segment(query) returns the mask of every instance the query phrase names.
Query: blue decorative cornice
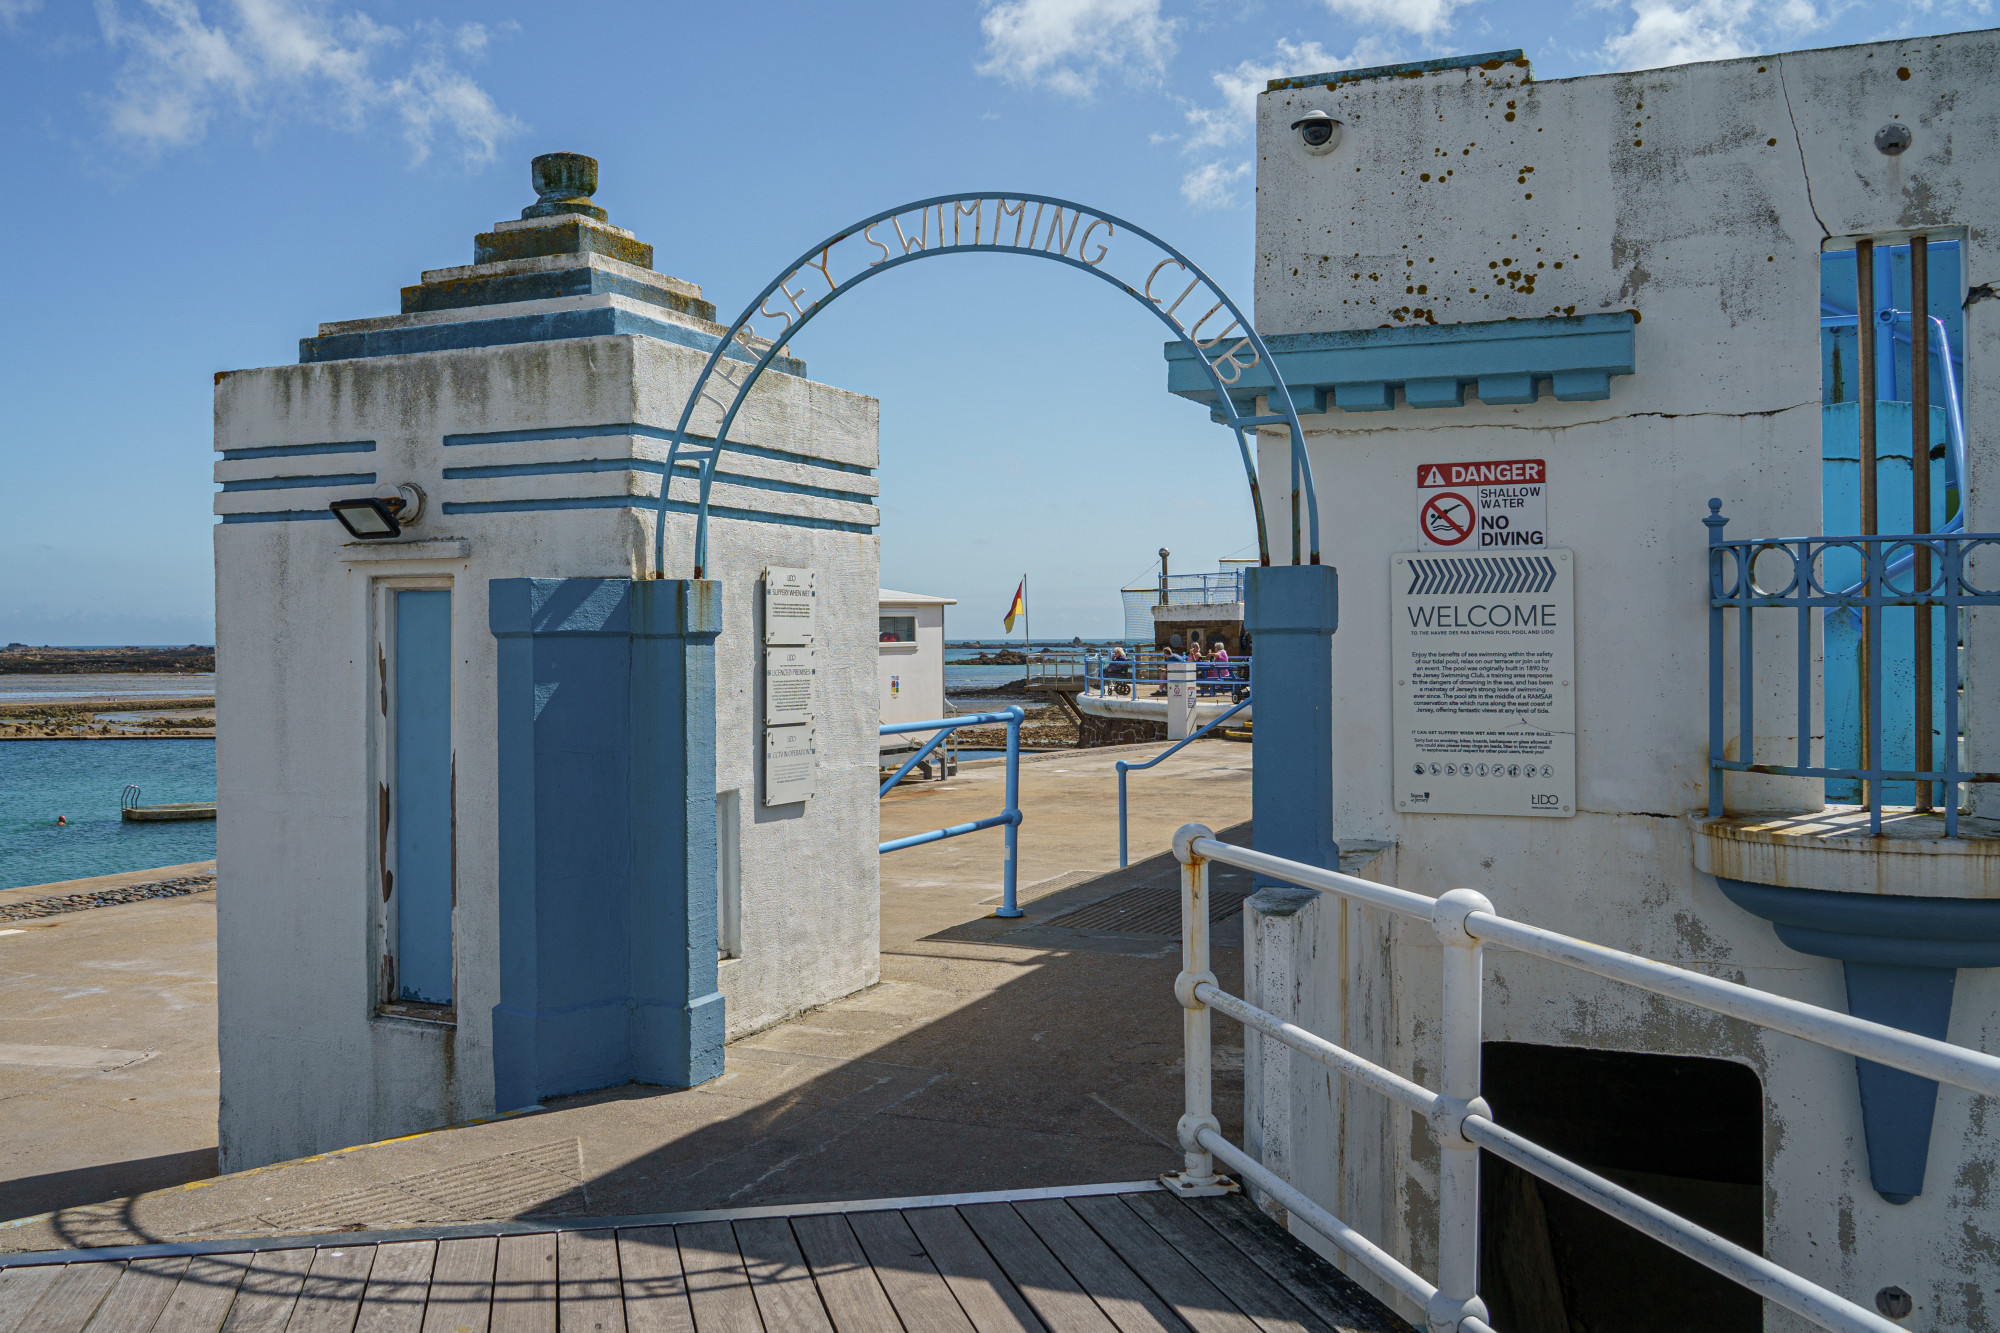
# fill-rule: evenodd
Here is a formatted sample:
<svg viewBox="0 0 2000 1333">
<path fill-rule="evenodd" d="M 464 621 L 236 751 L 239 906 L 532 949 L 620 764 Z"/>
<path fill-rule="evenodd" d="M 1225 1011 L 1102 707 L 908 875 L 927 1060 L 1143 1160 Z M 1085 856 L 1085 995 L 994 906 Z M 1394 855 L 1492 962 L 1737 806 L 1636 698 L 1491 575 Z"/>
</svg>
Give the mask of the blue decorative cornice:
<svg viewBox="0 0 2000 1333">
<path fill-rule="evenodd" d="M 1853 893 L 1759 884 L 1718 876 L 1717 885 L 1734 904 L 1772 923 L 1780 941 L 1800 952 L 1843 961 L 1850 1014 L 1938 1040 L 1946 1039 L 1958 967 L 2000 967 L 2000 901 Z M 1857 1058 L 1855 1062 L 1872 1185 L 1889 1203 L 1906 1204 L 1923 1190 L 1937 1091 L 1936 1082 Z"/>
<path fill-rule="evenodd" d="M 533 314 L 437 323 L 422 323 L 322 335 L 300 340 L 300 364 L 617 335 L 638 335 L 687 346 L 703 352 L 711 351 L 720 339 L 713 334 L 612 306 L 594 306 Z M 803 361 L 781 355 L 773 359 L 770 368 L 801 377 L 806 374 Z M 731 360 L 753 359 L 734 348 L 728 355 Z"/>
<path fill-rule="evenodd" d="M 1534 403 L 1544 379 L 1560 402 L 1608 399 L 1611 376 L 1634 374 L 1634 314 L 1622 311 L 1575 316 L 1270 335 L 1265 340 L 1301 413 L 1393 409 L 1399 387 L 1409 407 L 1454 407 L 1463 405 L 1467 386 L 1488 405 Z M 1179 341 L 1166 345 L 1169 392 L 1215 407 L 1215 393 L 1191 350 Z M 1245 412 L 1254 412 L 1254 398 L 1274 387 L 1270 366 L 1258 365 L 1244 371 L 1230 395 Z"/>
</svg>

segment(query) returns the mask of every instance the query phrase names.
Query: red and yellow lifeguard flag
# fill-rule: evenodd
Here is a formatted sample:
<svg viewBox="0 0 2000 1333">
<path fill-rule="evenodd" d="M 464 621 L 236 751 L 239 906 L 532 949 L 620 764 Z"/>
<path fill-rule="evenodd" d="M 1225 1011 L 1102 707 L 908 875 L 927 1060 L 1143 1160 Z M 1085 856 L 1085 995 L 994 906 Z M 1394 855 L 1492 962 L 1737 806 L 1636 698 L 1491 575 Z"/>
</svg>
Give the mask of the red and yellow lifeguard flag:
<svg viewBox="0 0 2000 1333">
<path fill-rule="evenodd" d="M 1024 597 L 1025 579 L 1017 588 L 1009 608 L 1004 617 L 1005 632 L 1011 633 L 1016 618 L 1024 612 Z"/>
</svg>

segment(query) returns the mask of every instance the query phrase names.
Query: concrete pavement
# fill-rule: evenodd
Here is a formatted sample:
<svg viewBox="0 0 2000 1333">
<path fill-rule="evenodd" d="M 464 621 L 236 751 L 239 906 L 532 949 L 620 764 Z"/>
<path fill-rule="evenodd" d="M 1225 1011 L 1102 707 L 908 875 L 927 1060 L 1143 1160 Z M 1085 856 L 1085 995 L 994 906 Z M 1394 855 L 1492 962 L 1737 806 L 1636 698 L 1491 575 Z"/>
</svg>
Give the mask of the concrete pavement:
<svg viewBox="0 0 2000 1333">
<path fill-rule="evenodd" d="M 0 1215 L 52 1210 L 0 1228 L 0 1249 L 31 1249 L 537 1216 L 600 1215 L 1135 1179 L 1175 1168 L 1181 1079 L 1176 938 L 1110 929 L 1059 924 L 1059 917 L 1126 892 L 1164 891 L 1178 880 L 1167 842 L 1181 822 L 1240 825 L 1250 814 L 1249 746 L 1205 740 L 1131 781 L 1134 867 L 1117 872 L 1115 758 L 1149 756 L 1161 747 L 1058 752 L 1025 759 L 1019 878 L 1029 915 L 1011 923 L 989 916 L 1000 891 L 999 829 L 884 857 L 881 984 L 730 1045 L 724 1077 L 692 1091 L 628 1087 L 551 1102 L 543 1110 L 163 1189 L 145 1173 L 171 1150 L 213 1153 L 212 898 L 181 899 L 77 913 L 14 954 L 0 955 L 42 978 L 41 1042 L 158 1048 L 162 1054 L 120 1070 L 6 1070 L 34 1127 L 17 1148 L 10 1132 Z M 902 786 L 881 803 L 885 839 L 998 811 L 1002 770 L 968 764 L 953 781 Z M 1217 1104 L 1227 1133 L 1240 1115 L 1241 1031 L 1218 1021 Z M 95 1105 L 136 1089 L 143 1153 L 112 1109 L 75 1121 L 64 1105 Z M 141 981 L 71 998 L 48 980 L 81 967 Z M 146 1018 L 146 1005 L 185 969 L 173 995 L 204 1011 Z M 1214 968 L 1225 987 L 1240 978 L 1240 950 L 1218 946 Z M 0 1005 L 14 1006 L 12 969 L 0 978 Z M 1218 944 L 1235 940 L 1234 919 L 1218 930 Z"/>
</svg>

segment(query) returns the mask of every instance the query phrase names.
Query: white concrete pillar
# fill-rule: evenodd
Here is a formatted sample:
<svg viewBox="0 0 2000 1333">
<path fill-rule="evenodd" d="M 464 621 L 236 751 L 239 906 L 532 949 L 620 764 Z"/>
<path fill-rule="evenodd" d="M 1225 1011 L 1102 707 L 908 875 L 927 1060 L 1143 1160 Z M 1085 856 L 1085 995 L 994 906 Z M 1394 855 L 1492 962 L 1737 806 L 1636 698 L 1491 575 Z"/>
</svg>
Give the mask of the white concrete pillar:
<svg viewBox="0 0 2000 1333">
<path fill-rule="evenodd" d="M 1169 662 L 1167 666 L 1167 739 L 1172 740 L 1183 740 L 1193 732 L 1197 696 L 1196 675 L 1197 668 L 1193 662 Z"/>
</svg>

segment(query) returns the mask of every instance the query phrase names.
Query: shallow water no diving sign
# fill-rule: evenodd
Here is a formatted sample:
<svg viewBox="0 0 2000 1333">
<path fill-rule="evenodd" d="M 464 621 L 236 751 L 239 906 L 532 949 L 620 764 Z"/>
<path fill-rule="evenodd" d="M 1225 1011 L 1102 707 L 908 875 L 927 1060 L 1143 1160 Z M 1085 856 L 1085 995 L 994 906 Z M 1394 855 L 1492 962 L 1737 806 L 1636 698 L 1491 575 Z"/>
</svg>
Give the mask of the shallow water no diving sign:
<svg viewBox="0 0 2000 1333">
<path fill-rule="evenodd" d="M 1390 569 L 1395 795 L 1397 812 L 1565 817 L 1575 813 L 1574 554 L 1566 549 L 1506 555 L 1408 553 L 1392 557 Z"/>
<path fill-rule="evenodd" d="M 1547 547 L 1547 469 L 1544 460 L 1521 460 L 1420 464 L 1417 471 L 1418 543 L 1423 550 L 1469 551 L 1476 550 L 1538 549 Z"/>
</svg>

